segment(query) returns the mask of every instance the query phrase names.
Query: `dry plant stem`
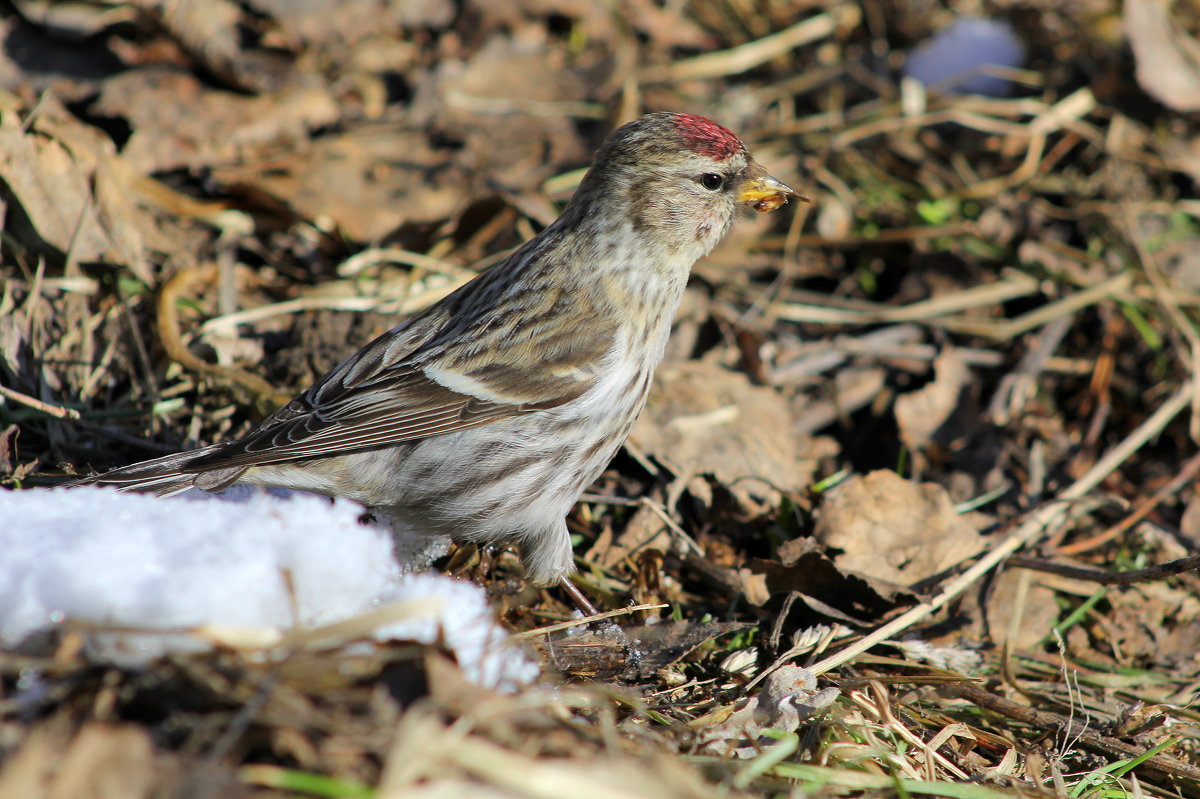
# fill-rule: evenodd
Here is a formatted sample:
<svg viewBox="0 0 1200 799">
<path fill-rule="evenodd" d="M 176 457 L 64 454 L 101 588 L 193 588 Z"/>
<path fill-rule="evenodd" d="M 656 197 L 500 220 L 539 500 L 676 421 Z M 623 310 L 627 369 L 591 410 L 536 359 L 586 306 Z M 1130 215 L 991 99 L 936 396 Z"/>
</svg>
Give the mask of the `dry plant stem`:
<svg viewBox="0 0 1200 799">
<path fill-rule="evenodd" d="M 1047 324 L 1039 333 L 1034 344 L 1021 358 L 1015 369 L 1003 377 L 989 404 L 985 417 L 997 424 L 1003 425 L 1021 411 L 1033 395 L 1037 377 L 1043 371 L 1071 325 L 1074 317 L 1064 314 Z"/>
<path fill-rule="evenodd" d="M 44 402 L 28 395 L 0 385 L 0 396 L 12 401 L 59 419 L 77 420 L 81 417 L 78 411 Z"/>
<path fill-rule="evenodd" d="M 852 691 L 849 698 L 867 713 L 875 716 L 876 720 L 890 732 L 905 741 L 916 750 L 923 753 L 927 770 L 931 771 L 934 763 L 959 780 L 967 780 L 969 776 L 936 751 L 937 747 L 923 741 L 893 714 L 888 689 L 881 683 L 873 681 L 869 684 L 869 698 L 861 691 Z M 936 779 L 935 775 L 927 772 L 926 779 Z"/>
<path fill-rule="evenodd" d="M 670 606 L 662 603 L 652 603 L 635 605 L 601 613 L 597 613 L 585 617 L 517 633 L 511 636 L 515 639 L 529 639 L 578 626 L 586 625 L 594 622 L 643 611 L 665 608 Z"/>
<path fill-rule="evenodd" d="M 973 287 L 946 295 L 898 307 L 872 304 L 866 304 L 864 309 L 849 309 L 794 303 L 782 303 L 778 310 L 778 317 L 787 321 L 817 323 L 850 324 L 875 323 L 926 322 L 949 314 L 1005 302 L 1034 294 L 1039 290 L 1038 280 L 1021 273 L 1014 273 L 995 282 Z"/>
<path fill-rule="evenodd" d="M 191 268 L 182 270 L 164 284 L 159 294 L 157 305 L 157 317 L 160 338 L 168 357 L 190 370 L 209 376 L 226 385 L 236 385 L 248 391 L 258 400 L 264 400 L 278 407 L 287 402 L 291 397 L 278 393 L 271 385 L 257 376 L 238 369 L 209 364 L 189 351 L 183 341 L 176 305 L 177 300 L 195 279 L 211 279 L 215 271 L 212 266 L 201 269 Z"/>
<path fill-rule="evenodd" d="M 1119 537 L 1147 516 L 1165 500 L 1192 482 L 1200 472 L 1200 452 L 1185 462 L 1178 475 L 1143 503 L 1132 513 L 1124 519 L 1101 533 L 1079 542 L 1057 548 L 1056 553 L 1062 555 L 1074 555 L 1091 550 Z"/>
<path fill-rule="evenodd" d="M 397 263 L 454 278 L 470 278 L 476 276 L 473 271 L 424 254 L 393 247 L 391 248 L 372 248 L 361 251 L 345 259 L 337 268 L 338 276 L 345 278 L 353 277 L 363 271 L 379 264 L 390 263 Z"/>
<path fill-rule="evenodd" d="M 1038 309 L 1004 322 L 992 323 L 982 320 L 973 328 L 981 334 L 999 340 L 1006 340 L 1048 323 L 1055 319 L 1093 305 L 1106 298 L 1117 295 L 1126 290 L 1132 281 L 1132 274 L 1125 272 L 1093 286 L 1062 298 Z M 956 329 L 962 332 L 972 332 L 972 320 L 963 320 L 962 324 L 957 325 Z"/>
<path fill-rule="evenodd" d="M 810 667 L 813 674 L 820 675 L 847 662 L 868 649 L 891 638 L 929 616 L 961 594 L 970 586 L 1015 552 L 1040 537 L 1049 526 L 1062 520 L 1070 510 L 1070 501 L 1083 497 L 1159 432 L 1189 404 L 1195 380 L 1194 376 L 1168 398 L 1153 415 L 1110 451 L 1073 484 L 1059 494 L 1058 501 L 1047 504 L 1032 512 L 1014 533 L 948 585 L 942 593 L 929 602 L 920 604 L 852 645 Z"/>
<path fill-rule="evenodd" d="M 813 247 L 842 248 L 856 248 L 864 245 L 916 241 L 949 236 L 964 236 L 976 234 L 977 226 L 971 221 L 937 226 L 922 226 L 887 228 L 868 235 L 849 235 L 833 238 L 815 234 L 789 236 L 784 239 L 786 247 L 793 247 L 797 250 Z M 778 245 L 780 236 L 768 236 L 761 239 L 758 246 L 765 250 Z"/>
<path fill-rule="evenodd" d="M 1000 669 L 1004 684 L 1010 686 L 1023 694 L 1028 695 L 1016 677 L 1013 667 L 1013 642 L 1017 641 L 1024 621 L 1024 615 L 1028 601 L 1029 589 L 1032 584 L 1032 572 L 1023 570 L 1018 573 L 1017 587 L 1012 603 L 1013 609 L 1001 648 Z"/>
<path fill-rule="evenodd" d="M 308 296 L 243 310 L 208 320 L 199 328 L 203 334 L 223 328 L 254 322 L 280 315 L 298 313 L 310 310 L 327 310 L 361 312 L 373 311 L 394 312 L 401 316 L 421 310 L 446 296 L 470 280 L 473 275 L 462 275 L 446 285 L 422 291 L 407 297 L 381 299 L 376 296 Z"/>
<path fill-rule="evenodd" d="M 1085 87 L 1061 100 L 1029 123 L 1022 134 L 1030 138 L 1024 162 L 1010 175 L 984 181 L 971 187 L 962 193 L 962 197 L 991 197 L 1032 178 L 1037 172 L 1045 150 L 1047 138 L 1050 134 L 1063 128 L 1071 122 L 1082 118 L 1095 109 L 1096 101 L 1090 89 Z"/>
<path fill-rule="evenodd" d="M 1100 753 L 1110 758 L 1135 758 L 1145 754 L 1145 749 L 1101 734 L 1092 729 L 1058 714 L 1034 709 L 993 694 L 974 685 L 960 683 L 952 689 L 962 698 L 979 706 L 1042 730 L 1064 730 L 1068 738 L 1088 750 Z M 1163 755 L 1154 755 L 1139 766 L 1145 775 L 1161 779 L 1184 779 L 1200 783 L 1200 769 L 1177 759 Z M 1189 794 L 1197 797 L 1200 793 L 1193 790 Z"/>
<path fill-rule="evenodd" d="M 1137 218 L 1131 212 L 1127 216 L 1127 227 L 1144 271 L 1154 290 L 1160 304 L 1173 323 L 1174 336 L 1181 360 L 1195 372 L 1200 366 L 1197 361 L 1200 356 L 1200 335 L 1174 299 L 1172 293 L 1163 276 L 1161 268 L 1155 256 L 1146 245 Z M 1193 441 L 1200 441 L 1200 382 L 1196 382 L 1191 404 L 1193 411 L 1189 431 Z"/>
<path fill-rule="evenodd" d="M 861 15 L 856 5 L 845 5 L 801 21 L 782 31 L 730 49 L 714 52 L 665 66 L 653 67 L 644 71 L 640 77 L 642 82 L 689 80 L 739 74 L 779 56 L 785 55 L 796 48 L 831 35 L 840 28 L 855 27 Z"/>
<path fill-rule="evenodd" d="M 777 316 L 788 321 L 824 324 L 855 324 L 918 321 L 955 332 L 987 337 L 997 340 L 1007 340 L 1112 296 L 1119 296 L 1128 290 L 1132 280 L 1132 274 L 1122 273 L 1091 287 L 1075 292 L 1019 317 L 1001 322 L 951 314 L 959 311 L 998 303 L 1033 294 L 1039 290 L 1038 281 L 1028 276 L 1018 273 L 997 282 L 898 307 L 861 303 L 855 308 L 842 308 L 795 303 L 781 304 Z"/>
</svg>

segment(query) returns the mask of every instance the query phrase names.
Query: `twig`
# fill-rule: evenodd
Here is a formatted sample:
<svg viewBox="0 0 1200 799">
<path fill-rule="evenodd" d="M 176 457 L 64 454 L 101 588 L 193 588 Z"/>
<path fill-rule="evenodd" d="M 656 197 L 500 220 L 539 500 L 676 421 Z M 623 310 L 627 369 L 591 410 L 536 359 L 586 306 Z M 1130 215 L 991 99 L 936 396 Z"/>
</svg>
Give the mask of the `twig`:
<svg viewBox="0 0 1200 799">
<path fill-rule="evenodd" d="M 898 307 L 879 305 L 870 310 L 854 310 L 794 303 L 782 303 L 778 311 L 778 317 L 787 321 L 816 323 L 855 324 L 886 322 L 926 321 L 949 314 L 1000 303 L 1031 295 L 1039 290 L 1039 281 L 1022 273 L 1014 273 L 998 281 L 970 288 L 944 296 L 916 302 Z"/>
<path fill-rule="evenodd" d="M 1167 498 L 1191 483 L 1200 471 L 1200 452 L 1188 459 L 1174 478 L 1141 504 L 1128 516 L 1106 530 L 1085 540 L 1058 547 L 1056 553 L 1062 555 L 1076 555 L 1094 548 L 1119 537 L 1147 516 Z"/>
<path fill-rule="evenodd" d="M 891 638 L 929 616 L 961 594 L 970 586 L 1018 550 L 1038 538 L 1049 526 L 1062 520 L 1069 510 L 1070 501 L 1083 497 L 1159 432 L 1188 405 L 1193 388 L 1193 377 L 1165 401 L 1153 415 L 1104 456 L 1074 483 L 1059 494 L 1059 501 L 1044 505 L 1030 514 L 1014 533 L 948 585 L 940 595 L 911 609 L 857 642 L 809 668 L 815 674 L 820 675 L 847 662 L 868 649 Z"/>
<path fill-rule="evenodd" d="M 1072 736 L 1078 745 L 1111 758 L 1135 758 L 1146 754 L 1144 749 L 1104 735 L 1055 713 L 1037 710 L 1001 697 L 970 684 L 959 683 L 949 689 L 959 694 L 962 698 L 979 706 L 1042 730 L 1062 729 Z M 1148 757 L 1140 767 L 1158 778 L 1176 778 L 1200 782 L 1200 769 L 1180 760 L 1160 754 Z"/>
<path fill-rule="evenodd" d="M 1045 326 L 1031 348 L 1022 357 L 1015 369 L 1003 377 L 988 406 L 984 418 L 1001 427 L 1015 417 L 1034 396 L 1038 375 L 1043 371 L 1074 320 L 1070 315 L 1062 315 Z"/>
<path fill-rule="evenodd" d="M 582 625 L 586 625 L 598 621 L 625 615 L 629 615 L 637 612 L 664 608 L 670 605 L 657 602 L 645 604 L 635 605 L 563 622 L 513 634 L 514 639 L 526 639 L 540 636 Z"/>
<path fill-rule="evenodd" d="M 1029 142 L 1024 161 L 1013 173 L 981 182 L 962 192 L 963 197 L 974 198 L 994 196 L 1033 177 L 1036 173 L 1043 154 L 1048 136 L 1073 121 L 1082 118 L 1094 110 L 1096 103 L 1095 98 L 1090 88 L 1084 87 L 1058 102 L 1028 124 L 1023 135 L 1028 136 Z"/>
<path fill-rule="evenodd" d="M 81 417 L 79 411 L 45 402 L 10 388 L 0 385 L 0 396 L 56 418 L 75 421 Z"/>
<path fill-rule="evenodd" d="M 203 323 L 198 330 L 202 333 L 210 333 L 220 329 L 259 321 L 279 315 L 299 313 L 311 310 L 327 310 L 361 312 L 373 311 L 395 313 L 401 316 L 420 310 L 451 293 L 473 277 L 474 273 L 465 273 L 446 284 L 415 293 L 396 297 L 364 296 L 332 296 L 320 295 L 308 296 L 243 310 L 222 316 L 215 317 Z"/>
<path fill-rule="evenodd" d="M 184 344 L 176 306 L 176 301 L 190 283 L 198 278 L 211 279 L 215 274 L 215 267 L 207 267 L 202 269 L 194 268 L 183 269 L 164 284 L 160 291 L 157 304 L 157 316 L 160 339 L 168 356 L 189 370 L 209 376 L 226 385 L 236 385 L 250 392 L 256 403 L 263 402 L 278 407 L 288 402 L 291 397 L 280 392 L 260 377 L 240 369 L 210 364 L 192 353 Z"/>
<path fill-rule="evenodd" d="M 473 278 L 476 274 L 470 270 L 424 254 L 394 247 L 372 248 L 361 251 L 345 259 L 336 269 L 339 276 L 345 278 L 352 277 L 371 267 L 381 263 L 397 263 L 454 278 Z"/>
<path fill-rule="evenodd" d="M 1104 585 L 1127 585 L 1163 579 L 1190 571 L 1200 570 L 1200 555 L 1177 559 L 1155 566 L 1142 569 L 1112 572 L 1057 563 L 1040 559 L 1015 555 L 1009 559 L 1009 566 L 1059 575 L 1075 579 L 1098 583 Z"/>
<path fill-rule="evenodd" d="M 738 74 L 785 54 L 796 48 L 833 34 L 840 28 L 851 28 L 857 26 L 861 13 L 856 5 L 846 4 L 824 13 L 808 18 L 774 34 L 725 50 L 709 53 L 665 66 L 657 66 L 646 69 L 639 77 L 641 82 L 685 80 L 708 78 Z"/>
<path fill-rule="evenodd" d="M 975 320 L 964 320 L 954 328 L 961 332 L 973 332 L 999 340 L 1007 340 L 1048 323 L 1056 318 L 1077 311 L 1094 304 L 1107 297 L 1119 294 L 1128 288 L 1132 280 L 1132 275 L 1126 271 L 1098 284 L 1066 296 L 1054 302 L 1018 317 L 998 323 L 980 320 L 973 327 L 970 323 Z"/>
</svg>

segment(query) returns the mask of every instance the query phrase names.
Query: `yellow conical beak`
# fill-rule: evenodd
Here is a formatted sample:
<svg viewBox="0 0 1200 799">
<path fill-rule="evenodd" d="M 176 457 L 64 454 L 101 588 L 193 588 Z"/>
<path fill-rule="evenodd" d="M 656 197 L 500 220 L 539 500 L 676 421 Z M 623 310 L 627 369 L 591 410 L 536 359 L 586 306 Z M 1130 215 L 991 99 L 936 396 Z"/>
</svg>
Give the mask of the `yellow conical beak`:
<svg viewBox="0 0 1200 799">
<path fill-rule="evenodd" d="M 759 212 L 767 212 L 775 210 L 787 203 L 790 197 L 794 197 L 803 202 L 809 202 L 808 198 L 798 194 L 780 181 L 764 173 L 747 179 L 739 188 L 737 198 L 739 202 Z"/>
</svg>

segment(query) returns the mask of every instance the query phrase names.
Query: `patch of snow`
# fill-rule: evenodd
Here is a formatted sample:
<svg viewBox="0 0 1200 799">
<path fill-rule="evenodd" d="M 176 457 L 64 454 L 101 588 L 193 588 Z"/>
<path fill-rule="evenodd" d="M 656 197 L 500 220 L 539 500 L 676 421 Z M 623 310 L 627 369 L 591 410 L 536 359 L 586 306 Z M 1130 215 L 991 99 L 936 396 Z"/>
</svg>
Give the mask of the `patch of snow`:
<svg viewBox="0 0 1200 799">
<path fill-rule="evenodd" d="M 536 679 L 538 669 L 495 622 L 482 589 L 473 584 L 434 574 L 407 575 L 394 558 L 392 537 L 382 528 L 360 524 L 361 505 L 299 493 L 284 499 L 261 491 L 236 501 L 197 501 L 183 497 L 161 499 L 102 487 L 0 492 L 0 645 L 11 649 L 36 634 L 69 624 L 85 631 L 91 656 L 130 666 L 168 652 L 195 651 L 211 647 L 217 631 L 242 631 L 244 640 L 278 641 L 287 635 L 356 617 L 397 603 L 416 602 L 423 610 L 395 615 L 374 628 L 375 639 L 439 642 L 452 651 L 468 679 L 489 687 L 511 691 Z"/>
</svg>

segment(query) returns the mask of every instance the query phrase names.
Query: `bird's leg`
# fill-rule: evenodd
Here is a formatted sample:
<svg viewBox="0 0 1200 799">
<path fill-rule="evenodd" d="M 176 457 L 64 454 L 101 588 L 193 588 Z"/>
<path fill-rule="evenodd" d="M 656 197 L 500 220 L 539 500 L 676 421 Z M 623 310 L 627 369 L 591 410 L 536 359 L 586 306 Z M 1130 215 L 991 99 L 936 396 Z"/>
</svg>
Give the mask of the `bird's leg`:
<svg viewBox="0 0 1200 799">
<path fill-rule="evenodd" d="M 575 604 L 578 609 L 586 616 L 591 616 L 598 615 L 599 612 L 590 601 L 570 579 L 569 576 L 564 576 L 560 579 L 560 583 L 563 589 Z"/>
</svg>

